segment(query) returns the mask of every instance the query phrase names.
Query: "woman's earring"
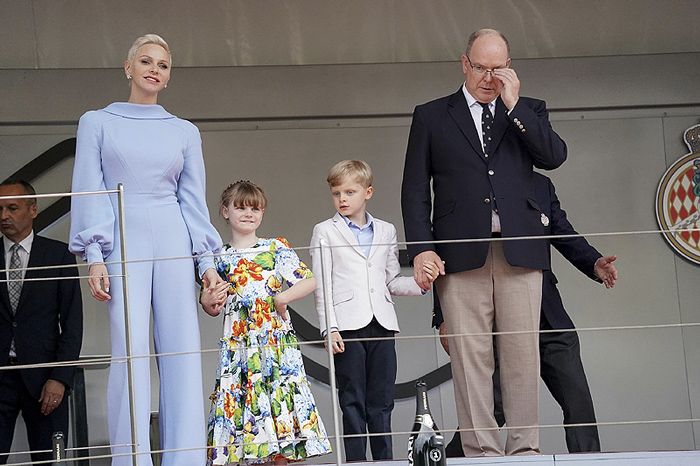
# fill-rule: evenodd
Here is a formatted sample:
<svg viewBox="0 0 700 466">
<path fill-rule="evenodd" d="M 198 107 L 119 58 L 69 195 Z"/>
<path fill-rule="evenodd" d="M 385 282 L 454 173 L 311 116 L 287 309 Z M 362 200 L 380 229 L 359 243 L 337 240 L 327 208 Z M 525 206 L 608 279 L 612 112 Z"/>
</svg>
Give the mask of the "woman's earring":
<svg viewBox="0 0 700 466">
<path fill-rule="evenodd" d="M 127 80 L 131 80 L 132 78 L 133 77 L 129 74 L 126 75 Z"/>
</svg>

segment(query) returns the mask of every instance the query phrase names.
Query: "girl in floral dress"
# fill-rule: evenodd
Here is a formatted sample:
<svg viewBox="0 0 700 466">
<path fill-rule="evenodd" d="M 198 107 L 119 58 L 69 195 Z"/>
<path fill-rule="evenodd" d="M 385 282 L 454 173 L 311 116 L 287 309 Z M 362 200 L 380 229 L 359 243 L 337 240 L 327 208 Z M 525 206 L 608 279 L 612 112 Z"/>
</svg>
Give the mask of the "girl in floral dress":
<svg viewBox="0 0 700 466">
<path fill-rule="evenodd" d="M 331 448 L 306 377 L 301 354 L 286 308 L 288 304 L 313 292 L 316 284 L 312 273 L 283 238 L 267 239 L 257 238 L 256 231 L 261 222 L 267 201 L 263 189 L 248 181 L 239 181 L 229 186 L 222 194 L 220 210 L 231 229 L 231 242 L 225 245 L 216 261 L 217 271 L 226 282 L 224 286 L 204 291 L 201 300 L 204 310 L 216 316 L 223 307 L 224 322 L 216 381 L 208 425 L 208 465 L 271 463 L 283 464 L 329 453 Z M 283 283 L 289 287 L 282 292 Z"/>
</svg>

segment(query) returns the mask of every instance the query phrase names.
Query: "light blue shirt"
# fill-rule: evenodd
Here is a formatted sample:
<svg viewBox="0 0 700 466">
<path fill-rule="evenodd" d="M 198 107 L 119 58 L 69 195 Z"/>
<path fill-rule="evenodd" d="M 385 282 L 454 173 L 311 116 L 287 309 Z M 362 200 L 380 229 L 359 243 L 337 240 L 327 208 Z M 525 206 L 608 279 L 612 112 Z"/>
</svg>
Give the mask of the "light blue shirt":
<svg viewBox="0 0 700 466">
<path fill-rule="evenodd" d="M 366 211 L 366 224 L 360 227 L 343 215 L 342 217 L 358 241 L 359 247 L 365 257 L 369 257 L 373 240 L 374 231 L 373 230 L 373 217 Z"/>
</svg>

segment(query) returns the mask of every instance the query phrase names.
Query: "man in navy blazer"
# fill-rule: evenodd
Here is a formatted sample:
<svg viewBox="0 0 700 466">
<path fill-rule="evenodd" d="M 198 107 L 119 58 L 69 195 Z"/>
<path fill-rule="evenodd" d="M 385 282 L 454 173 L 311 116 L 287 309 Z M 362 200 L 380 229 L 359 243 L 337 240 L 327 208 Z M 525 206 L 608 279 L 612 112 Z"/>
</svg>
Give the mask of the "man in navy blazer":
<svg viewBox="0 0 700 466">
<path fill-rule="evenodd" d="M 554 170 L 567 158 L 566 144 L 551 127 L 545 102 L 519 95 L 520 80 L 510 65 L 509 45 L 503 33 L 490 29 L 482 29 L 471 34 L 461 61 L 465 82 L 454 94 L 417 106 L 414 112 L 407 149 L 402 186 L 402 211 L 407 242 L 423 242 L 408 245 L 408 253 L 414 264 L 414 274 L 420 286 L 425 288 L 429 281 L 422 269 L 427 262 L 437 265 L 445 275 L 438 278 L 436 284 L 449 334 L 479 334 L 450 340 L 457 409 L 460 427 L 478 429 L 462 436 L 462 445 L 467 456 L 481 456 L 535 454 L 539 452 L 539 430 L 529 426 L 538 425 L 538 340 L 542 271 L 548 264 L 547 242 L 542 240 L 490 241 L 491 237 L 541 236 L 548 220 L 530 194 L 534 167 Z M 505 449 L 501 444 L 497 423 L 493 415 L 493 389 L 491 377 L 494 369 L 493 341 L 489 333 L 495 324 L 503 331 L 533 331 L 496 338 L 500 359 L 505 416 L 509 427 Z M 445 243 L 437 241 L 477 239 L 477 241 Z"/>
<path fill-rule="evenodd" d="M 82 306 L 80 288 L 75 267 L 35 270 L 30 268 L 41 266 L 75 265 L 75 258 L 68 250 L 67 244 L 33 234 L 33 223 L 37 210 L 36 199 L 0 199 L 0 226 L 3 236 L 0 242 L 3 246 L 0 256 L 0 365 L 4 368 L 0 372 L 0 464 L 6 464 L 8 457 L 2 454 L 10 451 L 16 420 L 20 412 L 24 419 L 31 451 L 52 450 L 52 433 L 60 431 L 68 435 L 68 408 L 67 393 L 73 381 L 74 368 L 57 366 L 28 369 L 15 369 L 6 366 L 48 363 L 78 360 L 82 342 Z M 9 180 L 0 184 L 0 196 L 25 195 L 36 194 L 30 184 L 19 180 Z M 53 455 L 46 453 L 32 453 L 32 461 L 51 460 Z M 25 269 L 17 279 L 17 269 Z M 21 288 L 11 289 L 19 281 Z M 20 265 L 13 264 L 13 256 Z"/>
<path fill-rule="evenodd" d="M 557 402 L 562 408 L 565 424 L 596 423 L 592 398 L 581 359 L 579 339 L 575 331 L 540 333 L 540 345 L 541 377 Z M 568 238 L 554 238 L 549 241 L 567 260 L 585 275 L 612 289 L 619 275 L 614 264 L 615 256 L 603 256 L 582 237 Z M 533 197 L 551 221 L 545 229 L 546 235 L 574 235 L 578 234 L 567 218 L 566 212 L 562 209 L 553 184 L 548 177 L 535 173 L 533 180 Z M 557 285 L 557 278 L 551 270 L 544 270 L 540 327 L 543 330 L 574 330 L 574 324 L 565 309 Z M 597 426 L 565 427 L 567 448 L 570 453 L 601 451 Z M 436 296 L 432 325 L 440 329 L 441 334 L 445 333 L 439 301 Z M 463 456 L 458 432 L 447 447 L 448 456 Z M 504 422 L 499 404 L 500 394 L 495 387 L 496 408 L 495 415 L 500 425 Z M 449 354 L 448 339 L 440 337 L 443 346 Z M 494 374 L 494 386 L 498 388 L 498 370 Z"/>
</svg>

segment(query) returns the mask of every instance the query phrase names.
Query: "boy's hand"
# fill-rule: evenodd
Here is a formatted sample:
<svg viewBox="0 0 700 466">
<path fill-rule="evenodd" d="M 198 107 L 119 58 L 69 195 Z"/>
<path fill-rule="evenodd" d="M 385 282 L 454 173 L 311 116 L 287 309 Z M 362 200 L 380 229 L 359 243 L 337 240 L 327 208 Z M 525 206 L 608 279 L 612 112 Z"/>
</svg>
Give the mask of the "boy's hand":
<svg viewBox="0 0 700 466">
<path fill-rule="evenodd" d="M 212 287 L 210 286 L 203 289 L 200 298 L 200 302 L 204 311 L 209 315 L 215 317 L 219 315 L 227 299 L 229 283 L 222 282 Z"/>
<path fill-rule="evenodd" d="M 433 262 L 427 262 L 423 264 L 423 270 L 427 276 L 431 284 L 435 281 L 435 280 L 440 274 L 438 266 Z"/>
<path fill-rule="evenodd" d="M 427 264 L 429 266 L 434 265 L 437 269 L 439 275 L 445 275 L 444 263 L 438 255 L 434 251 L 428 250 L 417 255 L 414 259 L 414 278 L 419 287 L 425 290 L 429 290 L 431 286 L 431 282 L 424 268 Z"/>
<path fill-rule="evenodd" d="M 331 331 L 332 347 L 332 351 L 334 355 L 340 353 L 344 352 L 344 343 L 342 337 L 338 331 Z M 327 341 L 324 341 L 324 346 L 327 350 Z"/>
</svg>

